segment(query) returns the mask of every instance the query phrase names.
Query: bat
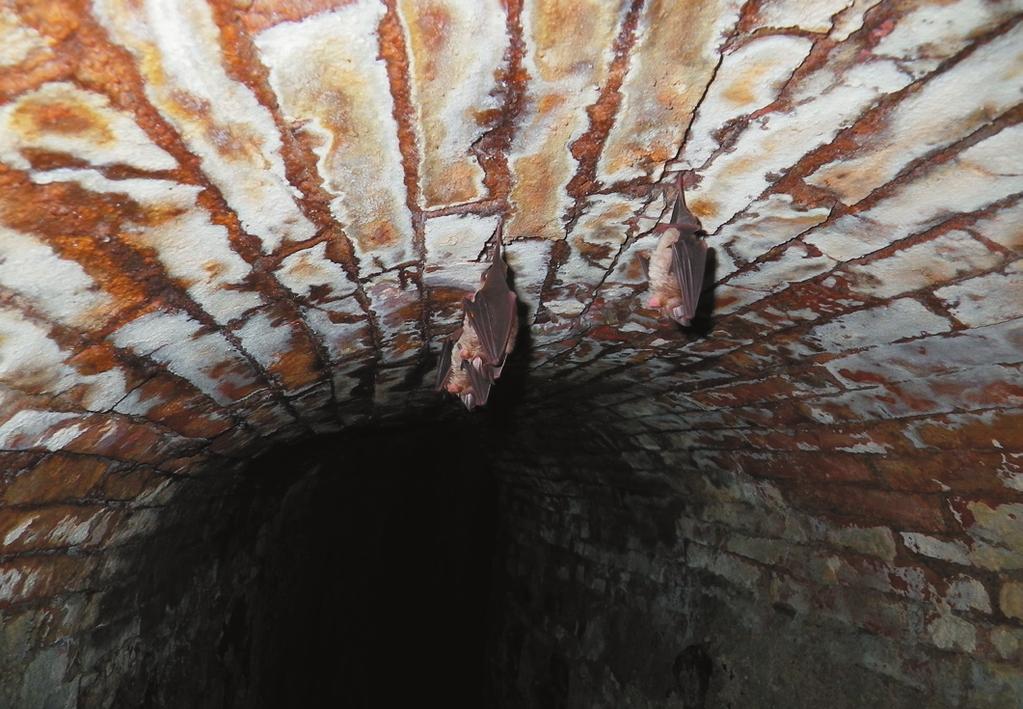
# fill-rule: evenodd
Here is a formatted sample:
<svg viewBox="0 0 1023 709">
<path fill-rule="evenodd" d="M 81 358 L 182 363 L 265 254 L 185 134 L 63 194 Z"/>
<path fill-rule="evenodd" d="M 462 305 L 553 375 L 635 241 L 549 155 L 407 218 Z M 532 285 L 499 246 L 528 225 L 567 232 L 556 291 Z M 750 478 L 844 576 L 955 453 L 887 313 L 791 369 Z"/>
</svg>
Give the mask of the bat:
<svg viewBox="0 0 1023 709">
<path fill-rule="evenodd" d="M 445 390 L 459 397 L 468 410 L 487 404 L 492 385 L 501 374 L 508 355 L 512 351 L 518 330 L 517 309 L 517 297 L 508 284 L 508 269 L 501 252 L 501 235 L 499 230 L 493 259 L 482 278 L 481 286 L 474 294 L 463 299 L 464 313 L 462 326 L 447 339 L 442 350 L 436 385 L 436 390 Z"/>
<path fill-rule="evenodd" d="M 707 254 L 707 244 L 699 235 L 702 230 L 700 222 L 685 208 L 681 173 L 678 179 L 678 190 L 670 221 L 654 228 L 655 233 L 660 233 L 661 237 L 650 258 L 648 273 L 650 295 L 646 303 L 648 307 L 657 308 L 664 317 L 672 319 L 684 326 L 688 326 L 694 318 L 701 292 Z"/>
</svg>

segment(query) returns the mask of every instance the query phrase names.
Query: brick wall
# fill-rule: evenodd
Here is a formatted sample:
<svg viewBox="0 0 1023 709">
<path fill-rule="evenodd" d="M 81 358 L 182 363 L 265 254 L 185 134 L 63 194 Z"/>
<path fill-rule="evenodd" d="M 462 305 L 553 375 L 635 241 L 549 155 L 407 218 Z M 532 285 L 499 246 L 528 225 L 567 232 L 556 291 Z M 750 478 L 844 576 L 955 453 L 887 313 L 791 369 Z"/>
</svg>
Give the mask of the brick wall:
<svg viewBox="0 0 1023 709">
<path fill-rule="evenodd" d="M 611 404 L 622 395 L 601 395 L 584 409 L 555 407 L 554 421 L 563 416 L 577 422 L 571 431 L 545 424 L 518 433 L 515 452 L 500 462 L 503 516 L 498 555 L 498 593 L 492 673 L 504 706 L 874 706 L 1013 707 L 1023 695 L 1023 625 L 1017 595 L 1023 572 L 1019 496 L 984 484 L 985 476 L 996 479 L 1000 464 L 974 452 L 930 450 L 896 458 L 870 451 L 844 452 L 858 441 L 857 432 L 830 432 L 829 445 L 788 452 L 750 443 L 753 426 L 732 426 L 719 437 L 693 431 L 675 403 L 651 397 Z"/>
<path fill-rule="evenodd" d="M 22 594 L 0 605 L 0 705 L 7 707 L 82 706 L 242 707 L 407 705 L 424 696 L 445 697 L 456 706 L 478 706 L 484 695 L 486 628 L 497 499 L 493 476 L 476 464 L 480 442 L 462 430 L 416 423 L 397 428 L 367 430 L 275 450 L 241 468 L 221 468 L 162 482 L 162 492 L 130 499 L 124 476 L 113 476 L 58 503 L 9 506 L 7 514 L 33 520 L 10 555 L 4 582 Z M 87 539 L 56 542 L 55 529 L 67 528 L 66 509 L 117 509 L 125 521 Z M 383 455 L 393 465 L 384 471 L 373 468 Z"/>
</svg>

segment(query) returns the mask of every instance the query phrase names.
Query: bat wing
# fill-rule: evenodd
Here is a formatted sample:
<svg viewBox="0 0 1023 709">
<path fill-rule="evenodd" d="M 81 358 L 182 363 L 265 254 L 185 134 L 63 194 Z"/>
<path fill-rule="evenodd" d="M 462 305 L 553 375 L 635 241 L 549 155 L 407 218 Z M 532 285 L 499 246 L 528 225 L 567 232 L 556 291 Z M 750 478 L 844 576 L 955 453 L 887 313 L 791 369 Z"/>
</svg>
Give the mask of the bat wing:
<svg viewBox="0 0 1023 709">
<path fill-rule="evenodd" d="M 509 339 L 512 337 L 515 324 L 516 296 L 507 285 L 507 271 L 503 260 L 498 253 L 484 276 L 482 287 L 470 298 L 465 300 L 465 311 L 470 323 L 478 338 L 487 364 L 499 367 L 503 364 Z"/>
<path fill-rule="evenodd" d="M 435 390 L 443 390 L 451 368 L 451 357 L 456 338 L 458 337 L 453 336 L 445 340 L 441 353 L 436 382 Z"/>
<path fill-rule="evenodd" d="M 486 404 L 488 399 L 493 380 L 489 367 L 485 363 L 479 368 L 467 362 L 462 362 L 462 368 L 468 371 L 470 381 L 473 394 L 472 405 L 468 407 L 470 410 L 476 406 L 482 406 Z"/>
<path fill-rule="evenodd" d="M 682 296 L 682 319 L 688 321 L 692 320 L 695 314 L 701 291 L 706 262 L 707 246 L 705 241 L 690 233 L 682 233 L 672 247 L 673 272 L 677 281 Z"/>
<path fill-rule="evenodd" d="M 494 381 L 501 376 L 506 359 L 512 348 L 515 336 L 518 331 L 518 320 L 516 308 L 517 297 L 511 293 L 510 301 L 512 317 L 510 328 L 504 351 L 499 362 L 490 367 L 491 376 Z"/>
</svg>

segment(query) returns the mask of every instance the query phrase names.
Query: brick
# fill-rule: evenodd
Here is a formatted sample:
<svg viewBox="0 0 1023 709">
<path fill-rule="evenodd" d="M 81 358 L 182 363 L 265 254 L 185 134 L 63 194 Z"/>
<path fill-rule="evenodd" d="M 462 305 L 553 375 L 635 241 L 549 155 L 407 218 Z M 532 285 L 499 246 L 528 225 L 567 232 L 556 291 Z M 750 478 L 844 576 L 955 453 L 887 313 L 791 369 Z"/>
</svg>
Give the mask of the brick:
<svg viewBox="0 0 1023 709">
<path fill-rule="evenodd" d="M 861 482 L 874 480 L 874 475 L 869 464 L 860 455 L 828 452 L 818 452 L 752 453 L 738 452 L 731 455 L 732 459 L 739 469 L 752 476 L 803 481 L 810 484 L 822 482 Z"/>
<path fill-rule="evenodd" d="M 946 530 L 946 524 L 942 510 L 941 497 L 863 488 L 846 485 L 828 485 L 815 488 L 788 488 L 787 494 L 800 505 L 811 511 L 861 519 L 888 524 L 898 530 L 915 530 L 933 532 Z"/>
<path fill-rule="evenodd" d="M 694 400 L 711 407 L 726 406 L 742 406 L 757 402 L 783 400 L 801 395 L 826 393 L 836 391 L 830 380 L 813 370 L 800 373 L 796 376 L 788 375 L 770 377 L 749 383 L 731 384 L 720 387 L 699 390 L 691 395 Z"/>
<path fill-rule="evenodd" d="M 976 648 L 976 629 L 972 624 L 965 620 L 951 614 L 942 614 L 927 625 L 928 636 L 937 648 L 948 650 L 958 650 L 971 654 Z"/>
<path fill-rule="evenodd" d="M 992 609 L 989 594 L 983 584 L 977 579 L 961 575 L 955 577 L 950 580 L 945 596 L 951 608 L 961 611 L 975 610 L 985 613 L 991 613 Z"/>
<path fill-rule="evenodd" d="M 931 454 L 923 453 L 913 456 L 883 456 L 872 461 L 880 482 L 891 489 L 915 492 L 941 492 L 951 489 L 962 492 L 983 492 L 1000 493 L 1004 491 L 1004 483 L 999 473 L 1004 464 L 1003 454 L 966 451 L 944 451 Z"/>
<path fill-rule="evenodd" d="M 999 594 L 999 606 L 1003 614 L 1008 617 L 1023 621 L 1023 582 L 1019 582 L 1010 581 L 1002 584 Z"/>
<path fill-rule="evenodd" d="M 87 584 L 87 580 L 97 563 L 95 557 L 73 557 L 61 554 L 55 555 L 23 557 L 0 562 L 0 608 L 8 607 L 15 604 L 49 597 L 59 593 L 67 593 L 82 590 Z"/>
<path fill-rule="evenodd" d="M 62 505 L 27 509 L 11 509 L 0 511 L 0 547 L 6 553 L 13 553 L 76 546 L 90 546 L 100 543 L 107 532 L 112 512 L 97 506 L 66 506 Z"/>
<path fill-rule="evenodd" d="M 1023 412 L 1015 411 L 994 411 L 982 414 L 968 414 L 937 417 L 911 425 L 912 434 L 918 438 L 922 444 L 943 449 L 998 449 L 1023 450 Z"/>
<path fill-rule="evenodd" d="M 1023 648 L 1023 631 L 1017 628 L 1004 626 L 996 626 L 990 632 L 990 642 L 995 651 L 1000 658 L 1007 661 L 1012 661 L 1018 659 Z"/>
<path fill-rule="evenodd" d="M 165 478 L 156 474 L 155 470 L 145 466 L 140 467 L 124 468 L 112 470 L 97 487 L 96 492 L 97 496 L 107 500 L 125 501 L 134 499 L 159 485 Z"/>
<path fill-rule="evenodd" d="M 827 530 L 826 538 L 829 543 L 855 551 L 859 553 L 877 557 L 889 562 L 895 558 L 896 549 L 894 537 L 890 529 L 883 527 L 842 527 Z"/>
<path fill-rule="evenodd" d="M 0 497 L 4 503 L 9 504 L 53 502 L 59 500 L 71 500 L 86 497 L 98 481 L 113 463 L 100 458 L 83 455 L 74 455 L 58 452 L 48 456 L 34 467 L 15 477 Z"/>
</svg>

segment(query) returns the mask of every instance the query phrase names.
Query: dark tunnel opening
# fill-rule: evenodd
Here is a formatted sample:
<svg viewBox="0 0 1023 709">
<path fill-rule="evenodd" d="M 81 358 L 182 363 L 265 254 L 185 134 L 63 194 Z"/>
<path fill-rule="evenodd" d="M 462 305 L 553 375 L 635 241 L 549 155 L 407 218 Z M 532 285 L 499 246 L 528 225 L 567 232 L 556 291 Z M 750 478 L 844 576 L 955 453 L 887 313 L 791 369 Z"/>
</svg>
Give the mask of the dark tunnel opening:
<svg viewBox="0 0 1023 709">
<path fill-rule="evenodd" d="M 185 642 L 165 655 L 158 649 L 142 666 L 140 678 L 121 684 L 119 700 L 126 705 L 256 707 L 314 706 L 371 707 L 413 706 L 435 698 L 451 706 L 477 707 L 488 704 L 487 645 L 498 512 L 497 484 L 483 446 L 456 426 L 419 422 L 381 428 L 365 428 L 275 448 L 253 461 L 236 476 L 212 484 L 192 510 L 164 525 L 136 559 L 142 588 L 135 589 L 144 606 L 142 635 L 181 635 Z M 196 509 L 216 497 L 216 522 L 197 518 Z M 198 679 L 208 691 L 193 692 Z M 209 627 L 192 627 L 196 619 Z"/>
<path fill-rule="evenodd" d="M 412 706 L 432 697 L 460 706 L 479 706 L 485 695 L 487 619 L 497 518 L 497 493 L 492 469 L 464 444 L 451 445 L 451 427 L 423 425 L 349 434 L 300 446 L 312 469 L 283 492 L 286 501 L 267 541 L 267 553 L 257 572 L 257 590 L 273 598 L 259 642 L 270 653 L 261 661 L 264 680 L 260 700 L 265 707 L 290 705 L 370 707 Z M 296 456 L 291 448 L 261 458 L 250 471 L 255 485 L 280 486 L 284 481 L 276 479 Z"/>
</svg>

